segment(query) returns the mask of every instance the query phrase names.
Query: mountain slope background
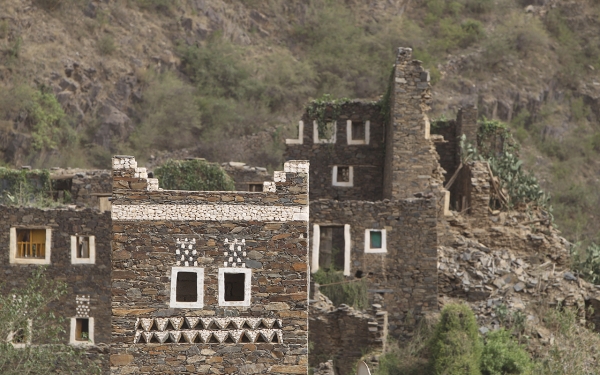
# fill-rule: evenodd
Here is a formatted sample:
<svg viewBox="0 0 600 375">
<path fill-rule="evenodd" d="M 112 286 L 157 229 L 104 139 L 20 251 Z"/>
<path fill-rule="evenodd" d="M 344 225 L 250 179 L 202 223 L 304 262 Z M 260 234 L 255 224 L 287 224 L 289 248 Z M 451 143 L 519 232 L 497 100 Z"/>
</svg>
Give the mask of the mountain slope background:
<svg viewBox="0 0 600 375">
<path fill-rule="evenodd" d="M 598 219 L 600 162 L 600 1 L 518 0 L 346 0 L 101 0 L 1 0 L 0 9 L 0 153 L 4 165 L 95 167 L 108 168 L 111 154 L 131 153 L 148 162 L 157 156 L 186 154 L 216 161 L 236 160 L 275 168 L 281 161 L 283 138 L 292 136 L 306 101 L 324 94 L 378 100 L 385 90 L 397 46 L 413 47 L 414 55 L 431 71 L 433 100 L 430 118 L 453 117 L 462 104 L 477 103 L 481 116 L 507 121 L 522 146 L 521 158 L 552 196 L 555 219 L 567 238 L 584 246 L 600 240 Z"/>
</svg>

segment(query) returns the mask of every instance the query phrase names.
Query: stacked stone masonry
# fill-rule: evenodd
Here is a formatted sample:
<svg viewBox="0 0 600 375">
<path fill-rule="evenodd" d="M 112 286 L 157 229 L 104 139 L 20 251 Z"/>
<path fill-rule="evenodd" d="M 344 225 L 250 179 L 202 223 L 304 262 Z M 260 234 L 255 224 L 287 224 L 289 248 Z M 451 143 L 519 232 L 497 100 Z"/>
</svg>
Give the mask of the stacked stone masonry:
<svg viewBox="0 0 600 375">
<path fill-rule="evenodd" d="M 263 192 L 187 192 L 162 190 L 152 180 L 135 176 L 137 166 L 133 157 L 114 157 L 113 162 L 113 274 L 111 374 L 218 373 L 253 373 L 294 374 L 307 373 L 308 359 L 307 351 L 308 327 L 307 285 L 308 163 L 291 161 L 285 164 L 284 172 L 277 173 L 272 183 L 265 183 Z M 198 287 L 195 302 L 180 302 L 177 272 L 196 272 Z M 235 300 L 227 299 L 226 279 L 228 272 L 245 277 L 242 296 Z"/>
</svg>

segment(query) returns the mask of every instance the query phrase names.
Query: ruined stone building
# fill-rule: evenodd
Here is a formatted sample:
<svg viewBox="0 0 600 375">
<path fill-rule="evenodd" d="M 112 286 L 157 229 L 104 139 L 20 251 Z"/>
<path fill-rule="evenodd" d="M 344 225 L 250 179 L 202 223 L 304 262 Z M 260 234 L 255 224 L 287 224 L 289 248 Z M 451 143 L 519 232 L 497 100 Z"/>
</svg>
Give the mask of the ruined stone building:
<svg viewBox="0 0 600 375">
<path fill-rule="evenodd" d="M 157 180 L 148 178 L 139 170 L 133 157 L 120 156 L 113 159 L 112 223 L 113 227 L 111 374 L 218 373 L 246 373 L 303 374 L 308 372 L 308 283 L 307 260 L 308 188 L 308 163 L 295 161 L 285 163 L 284 172 L 275 172 L 274 182 L 264 182 L 261 192 L 205 192 L 171 191 L 159 189 Z"/>
</svg>

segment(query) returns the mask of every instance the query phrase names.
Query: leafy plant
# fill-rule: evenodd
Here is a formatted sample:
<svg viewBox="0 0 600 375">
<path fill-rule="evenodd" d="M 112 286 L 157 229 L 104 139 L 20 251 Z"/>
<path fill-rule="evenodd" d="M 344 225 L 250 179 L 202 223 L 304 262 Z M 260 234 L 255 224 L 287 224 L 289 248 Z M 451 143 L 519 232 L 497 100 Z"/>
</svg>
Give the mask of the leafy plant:
<svg viewBox="0 0 600 375">
<path fill-rule="evenodd" d="M 577 271 L 585 280 L 595 284 L 600 284 L 600 246 L 592 242 L 585 250 L 582 255 L 579 245 L 573 246 L 571 252 L 571 260 L 573 269 Z"/>
<path fill-rule="evenodd" d="M 165 189 L 176 190 L 201 191 L 230 191 L 234 190 L 234 182 L 218 164 L 209 163 L 204 160 L 169 160 L 161 166 L 155 169 L 154 174 L 159 180 L 160 186 Z"/>
<path fill-rule="evenodd" d="M 109 35 L 105 35 L 98 39 L 97 44 L 97 48 L 99 53 L 103 55 L 111 55 L 115 52 L 117 47 L 116 46 L 113 38 Z"/>
<path fill-rule="evenodd" d="M 331 128 L 330 121 L 335 121 L 342 112 L 342 106 L 350 102 L 350 99 L 346 98 L 333 99 L 330 94 L 324 94 L 323 96 L 317 99 L 313 100 L 307 105 L 306 110 L 310 118 L 316 120 L 320 139 L 328 139 L 332 137 L 335 130 Z"/>
<path fill-rule="evenodd" d="M 481 371 L 482 375 L 494 375 L 517 374 L 525 375 L 532 373 L 532 363 L 529 355 L 524 348 L 515 341 L 507 330 L 502 329 L 487 333 L 481 359 Z"/>
<path fill-rule="evenodd" d="M 474 315 L 469 306 L 462 304 L 449 304 L 444 307 L 441 313 L 440 321 L 436 326 L 430 344 L 431 355 L 430 360 L 431 373 L 434 375 L 480 375 L 480 363 L 482 352 L 482 344 L 478 334 L 478 327 Z"/>
<path fill-rule="evenodd" d="M 315 282 L 322 285 L 319 290 L 329 298 L 336 307 L 343 303 L 358 309 L 364 309 L 368 307 L 367 285 L 365 279 L 359 279 L 350 281 L 345 278 L 342 271 L 331 269 L 326 270 L 320 269 L 312 276 Z"/>
</svg>

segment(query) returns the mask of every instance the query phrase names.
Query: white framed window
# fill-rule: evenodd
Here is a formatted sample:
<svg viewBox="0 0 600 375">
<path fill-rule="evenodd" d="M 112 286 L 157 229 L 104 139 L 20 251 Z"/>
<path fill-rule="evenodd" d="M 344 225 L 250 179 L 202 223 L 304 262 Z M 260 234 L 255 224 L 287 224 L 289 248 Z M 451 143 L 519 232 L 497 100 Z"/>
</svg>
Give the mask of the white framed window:
<svg viewBox="0 0 600 375">
<path fill-rule="evenodd" d="M 72 317 L 70 327 L 70 339 L 69 343 L 72 345 L 81 346 L 94 345 L 94 318 L 90 317 Z"/>
<path fill-rule="evenodd" d="M 203 308 L 204 286 L 204 268 L 196 267 L 172 267 L 171 272 L 170 301 L 170 307 L 175 308 Z"/>
<path fill-rule="evenodd" d="M 71 264 L 95 264 L 96 255 L 95 244 L 95 236 L 87 235 L 75 235 L 71 237 Z"/>
<path fill-rule="evenodd" d="M 337 125 L 336 121 L 326 122 L 324 127 L 320 128 L 317 121 L 313 121 L 313 141 L 315 144 L 328 143 L 336 143 L 336 137 Z"/>
<path fill-rule="evenodd" d="M 18 228 L 12 227 L 10 231 L 9 262 L 16 264 L 50 264 L 51 246 L 51 229 L 47 228 Z"/>
<path fill-rule="evenodd" d="M 298 132 L 298 138 L 296 139 L 286 139 L 286 144 L 303 144 L 303 139 L 304 123 L 303 121 L 299 121 Z"/>
<path fill-rule="evenodd" d="M 252 270 L 247 268 L 235 268 L 219 268 L 218 279 L 218 298 L 219 306 L 250 306 L 251 300 L 251 278 Z"/>
<path fill-rule="evenodd" d="M 387 238 L 385 229 L 365 229 L 365 247 L 364 249 L 365 253 L 387 253 Z"/>
<path fill-rule="evenodd" d="M 19 349 L 24 348 L 31 345 L 32 329 L 32 319 L 27 319 L 26 323 L 21 327 L 10 331 L 7 338 L 7 342 L 11 343 L 15 349 Z"/>
<path fill-rule="evenodd" d="M 313 224 L 313 233 L 311 267 L 311 273 L 315 273 L 321 268 L 342 268 L 345 276 L 350 276 L 351 240 L 351 236 L 350 225 L 335 225 Z"/>
<path fill-rule="evenodd" d="M 333 166 L 332 171 L 332 185 L 340 187 L 353 187 L 353 166 Z"/>
<path fill-rule="evenodd" d="M 370 137 L 370 121 L 355 121 L 347 120 L 347 145 L 368 145 Z"/>
</svg>

